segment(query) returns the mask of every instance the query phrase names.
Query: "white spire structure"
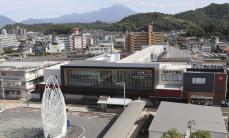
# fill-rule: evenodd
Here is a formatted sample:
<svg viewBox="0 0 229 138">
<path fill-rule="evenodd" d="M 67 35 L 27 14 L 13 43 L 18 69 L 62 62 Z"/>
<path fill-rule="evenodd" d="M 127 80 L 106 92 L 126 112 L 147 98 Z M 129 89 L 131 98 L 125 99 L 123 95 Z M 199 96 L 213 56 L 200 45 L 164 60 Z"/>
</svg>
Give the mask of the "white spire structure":
<svg viewBox="0 0 229 138">
<path fill-rule="evenodd" d="M 67 121 L 66 108 L 64 98 L 58 82 L 55 77 L 52 76 L 47 79 L 46 84 L 42 100 L 42 104 L 41 115 L 43 127 L 44 137 L 47 138 L 59 138 L 63 136 L 65 136 L 67 129 Z"/>
</svg>

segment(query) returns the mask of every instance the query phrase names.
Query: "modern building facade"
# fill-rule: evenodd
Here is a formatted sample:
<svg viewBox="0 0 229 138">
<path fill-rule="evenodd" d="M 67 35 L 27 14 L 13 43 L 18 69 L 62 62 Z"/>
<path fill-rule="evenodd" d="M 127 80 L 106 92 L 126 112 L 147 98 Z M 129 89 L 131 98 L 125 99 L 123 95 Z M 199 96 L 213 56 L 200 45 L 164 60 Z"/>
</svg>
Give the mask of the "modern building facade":
<svg viewBox="0 0 229 138">
<path fill-rule="evenodd" d="M 154 32 L 153 30 L 153 26 L 151 23 L 148 27 L 148 32 L 134 32 L 126 34 L 125 46 L 127 51 L 137 51 L 142 50 L 142 46 L 147 45 L 159 45 L 164 44 L 165 38 L 164 33 L 160 32 Z"/>
<path fill-rule="evenodd" d="M 227 78 L 228 80 L 227 74 L 222 66 L 218 65 L 214 65 L 210 66 L 206 65 L 200 65 L 202 66 L 197 66 L 193 68 L 187 69 L 188 70 L 184 73 L 183 90 L 188 101 L 189 102 L 195 104 L 204 104 L 206 105 L 219 104 L 226 99 L 227 89 Z"/>
<path fill-rule="evenodd" d="M 96 61 L 90 62 L 80 63 L 76 61 L 66 65 L 62 66 L 61 69 L 62 83 L 66 90 L 66 91 L 80 94 L 93 95 L 108 95 L 112 96 L 123 95 L 123 87 L 120 87 L 117 83 L 125 82 L 126 95 L 130 96 L 137 97 L 147 97 L 151 95 L 153 91 L 156 84 L 155 79 L 155 72 L 158 68 L 158 64 L 146 64 L 122 63 L 117 63 L 95 62 Z"/>
</svg>

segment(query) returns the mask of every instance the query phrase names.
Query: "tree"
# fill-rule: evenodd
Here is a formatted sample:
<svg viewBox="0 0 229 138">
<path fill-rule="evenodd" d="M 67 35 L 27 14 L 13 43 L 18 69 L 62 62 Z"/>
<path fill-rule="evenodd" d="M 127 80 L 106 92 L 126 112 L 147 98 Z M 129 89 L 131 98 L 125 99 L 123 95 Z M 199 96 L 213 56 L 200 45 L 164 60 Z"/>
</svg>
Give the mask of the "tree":
<svg viewBox="0 0 229 138">
<path fill-rule="evenodd" d="M 171 129 L 167 131 L 169 132 L 164 133 L 162 137 L 160 138 L 182 138 L 182 135 L 176 130 L 178 129 L 173 128 Z"/>
<path fill-rule="evenodd" d="M 211 136 L 209 132 L 207 131 L 197 131 L 193 133 L 192 134 L 190 137 L 191 138 L 211 138 Z"/>
</svg>

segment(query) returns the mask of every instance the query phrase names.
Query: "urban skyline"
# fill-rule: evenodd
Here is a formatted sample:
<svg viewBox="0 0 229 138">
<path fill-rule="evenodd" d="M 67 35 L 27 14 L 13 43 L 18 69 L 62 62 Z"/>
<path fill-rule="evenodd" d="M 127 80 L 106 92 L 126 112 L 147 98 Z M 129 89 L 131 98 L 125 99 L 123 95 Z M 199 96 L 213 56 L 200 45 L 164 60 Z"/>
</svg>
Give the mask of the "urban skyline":
<svg viewBox="0 0 229 138">
<path fill-rule="evenodd" d="M 59 1 L 51 0 L 47 1 L 43 0 L 23 0 L 19 1 L 11 0 L 6 1 L 2 1 L 0 6 L 1 10 L 0 14 L 8 17 L 18 22 L 31 18 L 47 18 L 56 17 L 67 14 L 76 13 L 82 13 L 94 11 L 117 4 L 123 5 L 137 12 L 157 12 L 168 13 L 173 14 L 189 10 L 192 10 L 196 8 L 196 0 L 187 1 L 181 0 L 143 0 L 137 0 L 134 2 L 131 0 L 94 0 L 92 5 L 90 0 L 81 1 L 69 0 L 57 0 Z M 212 3 L 218 3 L 220 4 L 229 2 L 226 0 L 205 0 L 203 1 L 198 1 L 198 8 L 204 7 Z"/>
</svg>

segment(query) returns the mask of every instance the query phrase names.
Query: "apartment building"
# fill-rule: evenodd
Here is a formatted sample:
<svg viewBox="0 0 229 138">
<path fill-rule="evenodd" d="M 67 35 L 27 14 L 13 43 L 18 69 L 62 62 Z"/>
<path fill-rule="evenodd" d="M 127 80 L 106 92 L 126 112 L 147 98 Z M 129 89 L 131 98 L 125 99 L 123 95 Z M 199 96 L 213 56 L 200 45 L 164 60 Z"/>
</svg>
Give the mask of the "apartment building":
<svg viewBox="0 0 229 138">
<path fill-rule="evenodd" d="M 69 47 L 70 51 L 72 49 L 81 49 L 86 48 L 86 36 L 84 36 L 82 32 L 81 33 L 79 28 L 75 28 L 74 32 L 69 38 Z"/>
<path fill-rule="evenodd" d="M 3 48 L 11 47 L 16 48 L 19 46 L 19 42 L 18 42 L 16 34 L 7 34 L 6 30 L 4 28 L 2 31 L 2 34 L 0 34 L 0 47 Z"/>
<path fill-rule="evenodd" d="M 42 61 L 44 62 L 5 62 L 1 64 L 0 65 L 0 76 L 1 80 L 0 91 L 0 96 L 1 98 L 12 99 L 26 99 L 31 97 L 30 92 L 31 92 L 35 89 L 35 85 L 38 83 L 42 82 L 44 79 L 44 68 L 46 68 L 54 65 L 58 63 L 54 62 L 46 62 Z"/>
<path fill-rule="evenodd" d="M 151 24 L 149 25 L 148 26 L 148 32 L 136 32 L 128 33 L 126 34 L 126 38 L 125 42 L 126 40 L 125 46 L 127 51 L 137 51 L 142 50 L 142 46 L 149 45 L 157 45 L 164 44 L 165 38 L 164 33 L 160 32 L 154 32 L 153 29 L 153 25 Z"/>
</svg>

